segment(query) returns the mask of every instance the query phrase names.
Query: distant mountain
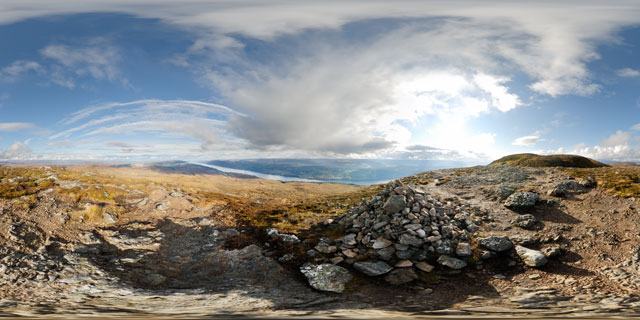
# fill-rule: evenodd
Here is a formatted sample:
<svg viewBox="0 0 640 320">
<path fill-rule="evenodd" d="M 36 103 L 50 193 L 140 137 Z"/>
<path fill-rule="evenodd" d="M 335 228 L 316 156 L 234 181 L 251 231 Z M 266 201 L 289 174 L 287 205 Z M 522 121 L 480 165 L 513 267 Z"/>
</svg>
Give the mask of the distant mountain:
<svg viewBox="0 0 640 320">
<path fill-rule="evenodd" d="M 606 167 L 607 165 L 592 159 L 576 155 L 540 155 L 528 153 L 522 154 L 515 154 L 503 157 L 490 163 L 491 166 L 500 165 L 507 165 L 527 167 L 566 167 L 587 168 Z"/>
<path fill-rule="evenodd" d="M 640 163 L 636 162 L 627 161 L 624 161 L 620 162 L 614 162 L 608 163 L 612 166 L 617 167 L 639 167 L 640 165 Z"/>
<path fill-rule="evenodd" d="M 479 164 L 456 161 L 426 160 L 391 160 L 369 159 L 249 159 L 245 160 L 214 160 L 206 163 L 216 166 L 259 173 L 332 182 L 359 184 L 370 184 L 381 183 L 391 180 L 431 170 L 449 168 L 462 167 Z"/>
<path fill-rule="evenodd" d="M 145 166 L 147 169 L 163 173 L 172 174 L 199 175 L 197 174 L 206 175 L 219 175 L 244 179 L 252 179 L 257 177 L 251 175 L 236 173 L 231 173 L 218 170 L 214 168 L 207 167 L 182 161 L 168 161 L 166 162 L 159 162 L 150 164 Z"/>
</svg>

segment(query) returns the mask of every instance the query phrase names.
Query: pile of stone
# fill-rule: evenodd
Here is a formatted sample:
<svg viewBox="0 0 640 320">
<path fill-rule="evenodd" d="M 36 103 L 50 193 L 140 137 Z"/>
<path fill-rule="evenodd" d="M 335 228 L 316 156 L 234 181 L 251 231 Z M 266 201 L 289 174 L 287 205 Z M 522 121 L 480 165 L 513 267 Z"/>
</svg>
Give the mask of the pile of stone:
<svg viewBox="0 0 640 320">
<path fill-rule="evenodd" d="M 330 261 L 335 264 L 344 263 L 351 266 L 356 270 L 369 276 L 385 276 L 385 280 L 393 284 L 402 284 L 418 278 L 417 272 L 432 272 L 436 263 L 451 269 L 463 269 L 473 253 L 470 241 L 482 221 L 471 216 L 470 205 L 441 200 L 414 185 L 404 185 L 396 181 L 388 184 L 385 189 L 372 199 L 362 203 L 351 210 L 338 221 L 344 228 L 347 234 L 336 240 L 324 238 L 308 253 L 311 257 L 320 253 L 333 255 Z"/>
<path fill-rule="evenodd" d="M 426 192 L 418 186 L 405 184 L 395 181 L 389 183 L 384 190 L 370 200 L 365 200 L 336 221 L 346 232 L 339 239 L 321 238 L 315 247 L 307 252 L 308 256 L 318 264 L 308 263 L 302 266 L 300 270 L 309 280 L 310 286 L 323 291 L 341 292 L 350 279 L 347 267 L 370 277 L 383 277 L 386 282 L 395 285 L 405 284 L 420 278 L 420 272 L 431 272 L 439 265 L 442 269 L 457 272 L 471 263 L 496 257 L 499 253 L 509 253 L 513 250 L 529 267 L 542 267 L 547 261 L 547 256 L 539 251 L 520 246 L 515 246 L 507 236 L 493 236 L 478 238 L 475 234 L 483 220 L 476 217 L 484 214 L 471 209 L 469 205 L 452 199 L 444 200 Z M 517 199 L 535 203 L 538 195 L 520 194 Z M 527 226 L 536 222 L 524 221 L 517 221 Z"/>
</svg>

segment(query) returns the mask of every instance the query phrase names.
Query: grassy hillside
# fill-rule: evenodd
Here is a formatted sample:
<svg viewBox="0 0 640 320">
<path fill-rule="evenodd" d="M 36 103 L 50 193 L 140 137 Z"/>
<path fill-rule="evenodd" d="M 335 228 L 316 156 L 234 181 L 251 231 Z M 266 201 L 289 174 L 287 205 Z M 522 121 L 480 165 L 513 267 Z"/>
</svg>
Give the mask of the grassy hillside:
<svg viewBox="0 0 640 320">
<path fill-rule="evenodd" d="M 589 168 L 606 167 L 606 164 L 584 157 L 576 155 L 539 155 L 526 153 L 524 154 L 516 154 L 503 157 L 490 163 L 490 165 L 510 165 L 518 167 L 562 167 L 585 168 Z"/>
</svg>

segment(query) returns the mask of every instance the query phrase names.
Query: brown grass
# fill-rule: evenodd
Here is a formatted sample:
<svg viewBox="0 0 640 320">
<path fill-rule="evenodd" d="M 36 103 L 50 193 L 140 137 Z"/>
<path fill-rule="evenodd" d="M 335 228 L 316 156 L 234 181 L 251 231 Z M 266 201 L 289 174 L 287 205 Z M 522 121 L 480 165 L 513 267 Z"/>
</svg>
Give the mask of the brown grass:
<svg viewBox="0 0 640 320">
<path fill-rule="evenodd" d="M 602 188 L 608 192 L 625 198 L 634 197 L 640 197 L 640 167 L 607 167 L 603 168 L 583 169 L 565 169 L 566 173 L 578 178 L 584 179 L 590 176 L 594 177 L 597 181 L 598 187 Z"/>
</svg>

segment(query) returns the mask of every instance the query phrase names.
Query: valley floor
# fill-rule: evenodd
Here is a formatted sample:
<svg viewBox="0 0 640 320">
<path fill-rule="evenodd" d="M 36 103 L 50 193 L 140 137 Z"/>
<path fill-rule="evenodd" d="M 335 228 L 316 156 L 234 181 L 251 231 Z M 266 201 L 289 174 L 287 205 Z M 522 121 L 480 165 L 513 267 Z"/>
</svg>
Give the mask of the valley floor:
<svg viewBox="0 0 640 320">
<path fill-rule="evenodd" d="M 0 316 L 91 316 L 154 317 L 158 316 L 203 317 L 248 316 L 257 317 L 396 318 L 450 316 L 551 316 L 640 315 L 639 230 L 638 200 L 632 197 L 623 198 L 600 186 L 559 198 L 546 195 L 555 185 L 584 173 L 558 168 L 535 169 L 500 166 L 431 171 L 400 180 L 404 183 L 420 185 L 426 192 L 447 201 L 465 202 L 482 214 L 481 236 L 506 235 L 514 242 L 538 249 L 559 248 L 562 254 L 541 268 L 526 267 L 514 253 L 471 265 L 459 273 L 440 267 L 408 285 L 396 286 L 353 272 L 354 279 L 341 294 L 313 290 L 298 270 L 305 257 L 304 252 L 315 245 L 319 236 L 331 236 L 327 228 L 335 217 L 379 192 L 383 186 L 362 187 L 334 184 L 295 183 L 199 175 L 165 174 L 137 168 L 88 167 L 52 168 L 0 168 Z M 520 214 L 505 208 L 498 197 L 504 186 L 537 192 L 541 199 L 530 212 L 539 221 L 533 228 L 523 229 L 511 223 Z M 268 227 L 299 236 L 301 244 L 290 245 L 267 236 Z M 590 172 L 597 179 L 606 179 L 609 167 Z"/>
</svg>

